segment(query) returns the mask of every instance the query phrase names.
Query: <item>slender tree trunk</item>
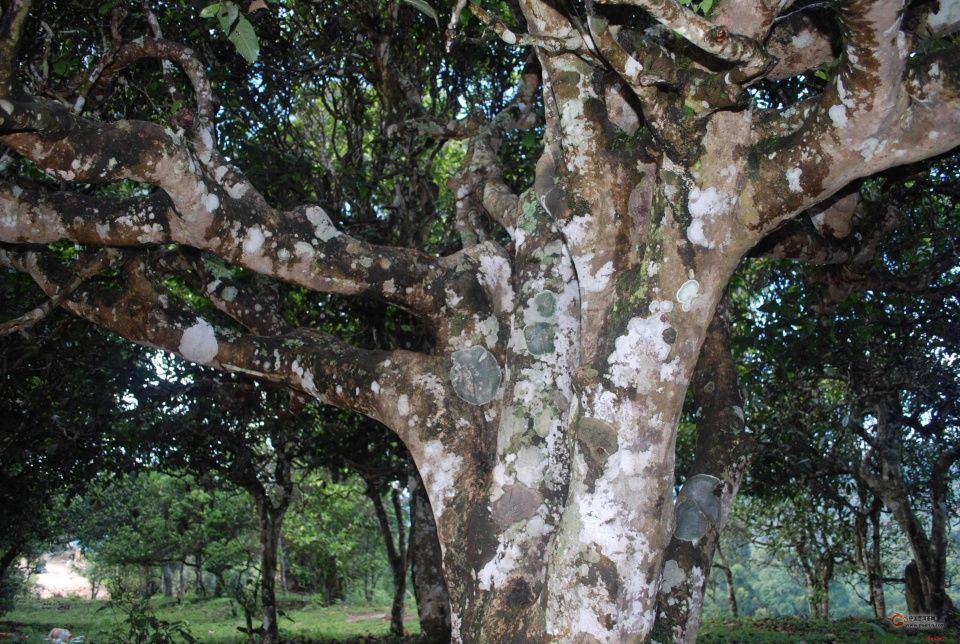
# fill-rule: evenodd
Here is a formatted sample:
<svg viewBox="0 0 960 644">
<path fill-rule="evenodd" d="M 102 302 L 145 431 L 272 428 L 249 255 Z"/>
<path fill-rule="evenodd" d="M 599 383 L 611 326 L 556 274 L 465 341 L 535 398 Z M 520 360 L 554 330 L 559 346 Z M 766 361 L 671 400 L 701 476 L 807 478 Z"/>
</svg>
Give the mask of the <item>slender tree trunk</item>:
<svg viewBox="0 0 960 644">
<path fill-rule="evenodd" d="M 283 538 L 281 533 L 278 540 L 278 562 L 280 587 L 283 592 L 288 592 L 287 565 Z"/>
<path fill-rule="evenodd" d="M 860 474 L 875 493 L 881 497 L 908 541 L 913 557 L 905 572 L 908 611 L 931 614 L 956 622 L 956 611 L 945 589 L 947 511 L 945 502 L 949 468 L 960 456 L 960 445 L 944 451 L 934 463 L 929 486 L 933 508 L 932 513 L 931 532 L 929 537 L 912 507 L 900 460 L 901 442 L 901 428 L 896 411 L 899 401 L 883 401 L 877 408 L 877 429 L 874 442 L 861 465 Z M 879 477 L 871 468 L 878 469 Z"/>
<path fill-rule="evenodd" d="M 858 479 L 859 508 L 856 512 L 854 527 L 855 562 L 865 575 L 869 592 L 869 599 L 875 618 L 879 620 L 886 617 L 885 600 L 883 586 L 883 573 L 880 546 L 880 514 L 883 504 L 879 496 L 870 492 L 861 479 Z M 873 499 L 867 508 L 868 494 Z"/>
<path fill-rule="evenodd" d="M 442 557 L 431 507 L 419 476 L 415 472 L 410 478 L 411 497 L 410 502 L 411 526 L 410 531 L 410 554 L 412 577 L 423 641 L 437 644 L 449 642 L 451 637 L 449 596 L 442 568 Z"/>
<path fill-rule="evenodd" d="M 691 471 L 677 501 L 677 522 L 682 523 L 681 515 L 693 504 L 713 512 L 713 521 L 703 533 L 675 531 L 666 552 L 653 639 L 694 642 L 698 631 L 702 606 L 709 580 L 709 573 L 721 531 L 731 509 L 752 451 L 753 440 L 745 430 L 742 395 L 730 346 L 728 310 L 729 300 L 725 296 L 718 305 L 704 342 L 692 381 L 695 405 L 699 407 L 695 456 Z"/>
<path fill-rule="evenodd" d="M 402 511 L 399 505 L 399 494 L 397 490 L 391 490 L 391 497 L 397 524 L 398 537 L 395 543 L 389 521 L 388 515 L 376 486 L 368 483 L 367 493 L 374 505 L 384 541 L 393 578 L 394 588 L 394 594 L 391 610 L 391 635 L 402 637 L 404 633 L 403 619 L 404 615 L 404 598 L 406 590 L 406 539 Z"/>
<path fill-rule="evenodd" d="M 917 564 L 915 560 L 911 560 L 905 568 L 904 573 L 905 586 L 904 590 L 905 594 L 905 600 L 908 612 L 915 614 L 927 614 L 929 603 L 925 593 L 924 585 L 920 576 Z"/>
<path fill-rule="evenodd" d="M 277 557 L 280 534 L 285 507 L 275 508 L 266 494 L 257 496 L 257 504 L 260 533 L 261 555 L 261 580 L 260 578 L 263 623 L 261 629 L 263 644 L 276 644 L 280 641 L 276 597 Z"/>
<path fill-rule="evenodd" d="M 225 591 L 226 584 L 224 577 L 224 572 L 221 570 L 213 571 L 214 581 L 213 597 L 218 598 L 222 597 Z"/>
<path fill-rule="evenodd" d="M 184 579 L 185 566 L 182 560 L 179 565 L 178 575 L 178 579 L 177 592 L 178 599 L 182 599 L 185 591 L 186 586 L 185 577 Z"/>
<path fill-rule="evenodd" d="M 960 617 L 946 590 L 947 531 L 949 526 L 949 517 L 947 503 L 950 467 L 960 458 L 960 443 L 942 452 L 935 461 L 930 479 L 931 509 L 931 546 L 930 581 L 928 585 L 929 605 L 932 613 L 945 618 L 953 625 L 960 623 Z"/>
<path fill-rule="evenodd" d="M 21 545 L 19 544 L 14 544 L 7 549 L 0 558 L 0 579 L 4 578 L 10 568 L 16 560 L 20 551 Z"/>
<path fill-rule="evenodd" d="M 207 593 L 203 577 L 203 558 L 201 553 L 197 552 L 194 556 L 195 570 L 195 591 L 199 597 L 205 597 Z"/>
<path fill-rule="evenodd" d="M 871 529 L 870 548 L 867 556 L 868 578 L 871 604 L 876 620 L 883 620 L 887 615 L 883 582 L 883 566 L 881 550 L 880 514 L 882 506 L 882 501 L 876 495 L 869 514 L 869 520 Z"/>
<path fill-rule="evenodd" d="M 168 562 L 161 565 L 162 585 L 162 592 L 165 597 L 173 597 L 173 592 L 174 580 L 172 564 Z"/>
<path fill-rule="evenodd" d="M 739 615 L 732 572 L 730 567 L 722 564 L 714 563 L 712 567 L 719 569 L 724 573 L 724 577 L 727 585 L 727 593 L 728 607 L 730 612 L 733 617 L 738 617 Z"/>
</svg>

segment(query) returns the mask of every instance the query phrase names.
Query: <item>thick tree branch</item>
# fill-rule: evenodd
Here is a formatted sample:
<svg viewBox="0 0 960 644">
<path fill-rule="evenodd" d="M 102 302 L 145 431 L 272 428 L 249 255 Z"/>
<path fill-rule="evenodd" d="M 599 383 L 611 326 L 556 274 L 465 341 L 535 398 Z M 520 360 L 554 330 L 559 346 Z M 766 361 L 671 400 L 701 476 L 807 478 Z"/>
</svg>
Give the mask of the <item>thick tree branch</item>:
<svg viewBox="0 0 960 644">
<path fill-rule="evenodd" d="M 687 9 L 674 0 L 597 0 L 598 4 L 637 6 L 642 8 L 661 24 L 667 27 L 704 51 L 722 60 L 738 64 L 738 68 L 729 74 L 730 81 L 736 83 L 742 82 L 756 77 L 763 73 L 774 64 L 775 60 L 758 41 L 737 33 L 731 33 L 726 26 L 715 24 Z"/>
<path fill-rule="evenodd" d="M 763 193 L 754 194 L 758 221 L 748 223 L 763 235 L 784 220 L 831 195 L 856 179 L 893 167 L 945 152 L 960 143 L 960 72 L 955 64 L 956 52 L 944 49 L 906 60 L 909 53 L 903 33 L 899 31 L 900 13 L 891 3 L 854 3 L 844 6 L 844 20 L 848 30 L 840 70 L 813 107 L 807 103 L 786 118 L 800 124 L 798 131 L 770 136 L 772 121 L 760 118 L 762 137 L 751 153 L 758 169 L 754 190 L 763 185 Z"/>
<path fill-rule="evenodd" d="M 497 156 L 503 136 L 506 132 L 534 127 L 538 121 L 535 105 L 536 92 L 540 89 L 541 77 L 538 60 L 531 55 L 522 73 L 514 99 L 488 123 L 479 126 L 470 141 L 466 156 L 459 172 L 450 179 L 449 186 L 456 196 L 457 227 L 465 247 L 484 241 L 482 229 L 476 221 L 476 211 L 480 205 L 498 223 L 511 233 L 516 224 L 518 198 L 504 180 Z"/>
<path fill-rule="evenodd" d="M 118 255 L 115 251 L 102 251 L 95 255 L 81 260 L 76 267 L 76 275 L 73 280 L 61 287 L 58 293 L 30 311 L 14 319 L 0 324 L 0 336 L 7 335 L 28 329 L 46 317 L 57 308 L 83 284 L 92 277 L 104 271 L 111 265 Z"/>
<path fill-rule="evenodd" d="M 340 408 L 361 412 L 394 428 L 402 438 L 410 433 L 412 427 L 394 422 L 401 393 L 409 389 L 409 380 L 431 376 L 440 383 L 438 373 L 444 366 L 444 360 L 404 351 L 373 351 L 357 349 L 329 335 L 306 329 L 298 329 L 276 337 L 244 334 L 217 326 L 213 320 L 196 314 L 173 295 L 160 291 L 149 279 L 147 266 L 140 257 L 127 260 L 124 270 L 123 290 L 97 286 L 82 286 L 61 300 L 62 306 L 76 315 L 111 330 L 136 343 L 159 348 L 191 361 L 227 371 L 243 373 L 284 386 Z M 51 298 L 57 298 L 71 280 L 71 271 L 52 258 L 37 253 L 0 249 L 0 264 L 29 274 Z"/>
<path fill-rule="evenodd" d="M 26 23 L 28 14 L 32 4 L 32 0 L 13 0 L 7 13 L 0 17 L 1 21 L 0 26 L 0 99 L 10 97 L 14 88 L 16 59 L 23 28 Z"/>
<path fill-rule="evenodd" d="M 398 305 L 443 326 L 444 314 L 437 313 L 447 296 L 445 287 L 474 288 L 463 275 L 477 273 L 474 266 L 464 264 L 462 255 L 439 260 L 412 249 L 376 246 L 339 232 L 321 207 L 305 206 L 284 213 L 271 208 L 253 186 L 214 151 L 191 149 L 178 134 L 150 123 L 125 121 L 109 124 L 67 117 L 65 131 L 54 137 L 25 133 L 8 134 L 0 140 L 64 181 L 98 184 L 124 179 L 148 182 L 163 189 L 170 204 L 159 194 L 145 200 L 111 203 L 101 198 L 62 194 L 42 196 L 13 187 L 0 194 L 0 240 L 13 243 L 36 239 L 35 231 L 44 231 L 45 238 L 125 245 L 176 242 L 213 253 L 237 265 L 318 291 L 345 294 L 369 294 Z M 463 306 L 486 306 L 472 297 Z M 52 112 L 62 116 L 63 109 L 51 105 Z M 63 210 L 70 205 L 80 206 L 79 210 Z"/>
</svg>

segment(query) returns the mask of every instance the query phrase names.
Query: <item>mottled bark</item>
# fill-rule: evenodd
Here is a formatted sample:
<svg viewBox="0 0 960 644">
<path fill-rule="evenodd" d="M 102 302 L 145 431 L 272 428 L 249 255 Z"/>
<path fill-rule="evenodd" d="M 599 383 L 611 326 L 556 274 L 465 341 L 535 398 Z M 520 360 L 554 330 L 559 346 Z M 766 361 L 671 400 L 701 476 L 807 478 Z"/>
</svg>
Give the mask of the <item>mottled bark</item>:
<svg viewBox="0 0 960 644">
<path fill-rule="evenodd" d="M 62 190 L 41 190 L 18 179 L 0 185 L 0 264 L 27 273 L 65 309 L 138 342 L 165 349 L 194 362 L 259 378 L 383 422 L 404 442 L 418 466 L 434 512 L 450 594 L 452 639 L 471 642 L 584 641 L 636 642 L 651 639 L 662 590 L 672 591 L 683 556 L 663 559 L 675 536 L 705 541 L 692 527 L 722 523 L 723 497 L 735 491 L 735 476 L 715 463 L 702 463 L 676 508 L 673 501 L 675 435 L 684 397 L 717 303 L 741 257 L 777 227 L 838 193 L 857 178 L 947 151 L 960 141 L 960 105 L 955 51 L 947 48 L 918 52 L 915 38 L 903 31 L 904 3 L 855 0 L 835 7 L 840 56 L 824 91 L 781 110 L 747 109 L 747 84 L 776 71 L 775 46 L 833 56 L 833 49 L 814 43 L 809 21 L 782 20 L 785 4 L 759 0 L 737 12 L 719 3 L 718 23 L 665 0 L 604 1 L 661 23 L 665 29 L 637 31 L 598 14 L 581 19 L 554 1 L 520 0 L 527 33 L 515 33 L 498 16 L 476 12 L 500 39 L 532 48 L 540 63 L 526 68 L 513 104 L 488 122 L 437 128 L 442 136 L 471 135 L 463 170 L 453 180 L 461 250 L 441 258 L 406 248 L 380 247 L 337 230 L 328 214 L 312 204 L 280 212 L 217 151 L 212 124 L 176 132 L 148 122 L 83 119 L 64 106 L 0 86 L 0 142 L 61 182 Z M 374 298 L 417 315 L 431 333 L 431 353 L 362 350 L 309 328 L 239 333 L 192 309 L 164 289 L 161 253 L 143 253 L 142 247 L 187 246 L 240 268 L 318 292 Z M 497 151 L 505 131 L 536 125 L 534 93 L 540 86 L 545 108 L 544 147 L 530 189 L 514 195 L 497 167 Z M 57 239 L 126 249 L 113 289 L 78 281 L 75 269 L 42 250 Z M 209 280 L 199 289 L 215 306 L 243 324 L 275 304 L 250 287 Z M 391 70 L 390 43 L 381 38 L 374 46 L 380 92 L 391 105 L 420 102 L 418 91 Z M 172 58 L 192 79 L 200 114 L 209 88 L 190 54 L 155 43 L 129 49 L 129 62 L 154 55 Z M 122 179 L 157 188 L 148 196 L 122 202 L 89 190 Z M 17 35 L 9 29 L 0 54 L 0 75 L 11 73 Z M 780 67 L 782 74 L 805 67 L 812 59 L 799 56 Z M 680 629 L 695 632 L 698 598 Z M 264 551 L 276 551 L 276 536 L 268 533 Z M 693 566 L 707 576 L 710 548 L 702 565 Z M 723 482 L 714 498 L 710 475 Z"/>
<path fill-rule="evenodd" d="M 411 574 L 416 599 L 421 631 L 421 639 L 428 643 L 443 644 L 450 641 L 450 609 L 449 596 L 442 566 L 442 554 L 431 507 L 422 481 L 414 474 L 411 479 L 410 515 L 411 519 L 410 534 L 410 552 Z"/>
<path fill-rule="evenodd" d="M 960 447 L 954 446 L 943 451 L 932 465 L 929 484 L 932 506 L 931 529 L 929 535 L 914 510 L 904 477 L 900 455 L 902 447 L 901 424 L 896 401 L 886 400 L 876 405 L 876 435 L 869 437 L 870 445 L 859 470 L 860 475 L 873 492 L 881 498 L 908 542 L 913 558 L 905 573 L 908 600 L 916 606 L 921 606 L 924 614 L 933 614 L 953 621 L 957 619 L 955 606 L 946 591 L 946 497 L 949 467 L 960 457 Z"/>
<path fill-rule="evenodd" d="M 742 394 L 730 345 L 728 299 L 724 298 L 718 306 L 707 332 L 691 385 L 697 410 L 697 437 L 694 459 L 688 480 L 677 499 L 677 527 L 665 554 L 654 637 L 662 641 L 695 642 L 703 603 L 720 534 L 731 510 L 755 443 L 745 427 Z M 732 575 L 727 567 L 729 592 L 733 594 Z"/>
</svg>

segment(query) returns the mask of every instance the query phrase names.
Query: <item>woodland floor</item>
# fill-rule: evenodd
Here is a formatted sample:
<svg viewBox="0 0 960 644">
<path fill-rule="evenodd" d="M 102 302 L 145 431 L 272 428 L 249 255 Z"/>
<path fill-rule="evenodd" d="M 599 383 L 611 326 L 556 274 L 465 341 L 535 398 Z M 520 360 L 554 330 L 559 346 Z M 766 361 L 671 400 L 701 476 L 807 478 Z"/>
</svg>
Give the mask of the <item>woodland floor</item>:
<svg viewBox="0 0 960 644">
<path fill-rule="evenodd" d="M 76 636 L 84 636 L 84 644 L 114 644 L 128 641 L 125 616 L 102 600 L 93 601 L 74 597 L 25 600 L 18 602 L 14 610 L 0 618 L 0 644 L 27 642 L 34 643 L 44 642 L 47 634 L 54 627 L 67 628 Z M 289 596 L 281 600 L 280 607 L 285 616 L 280 619 L 281 634 L 285 642 L 293 644 L 320 644 L 329 642 L 397 642 L 387 637 L 389 630 L 389 606 L 363 604 L 323 607 L 309 601 L 308 597 Z M 151 602 L 151 608 L 158 619 L 168 622 L 183 622 L 199 644 L 242 644 L 247 639 L 236 628 L 244 624 L 243 613 L 231 599 L 200 599 L 184 598 L 179 604 L 175 599 L 157 598 Z M 406 626 L 408 632 L 415 634 L 419 631 L 415 605 L 408 603 Z"/>
<path fill-rule="evenodd" d="M 960 642 L 960 632 L 911 633 L 895 629 L 888 624 L 853 617 L 824 623 L 799 617 L 751 618 L 705 618 L 698 642 L 706 644 L 748 643 L 765 644 L 817 644 L 833 642 L 882 643 Z M 111 644 L 127 641 L 123 616 L 102 601 L 60 597 L 20 601 L 15 610 L 0 618 L 0 644 L 27 642 L 40 644 L 52 627 L 67 628 L 76 635 L 83 635 L 85 644 Z M 324 644 L 332 642 L 362 644 L 398 642 L 388 637 L 388 607 L 368 604 L 319 607 L 302 597 L 290 596 L 280 603 L 286 615 L 281 621 L 281 632 L 285 642 L 292 644 Z M 151 605 L 157 617 L 168 622 L 185 622 L 197 642 L 204 644 L 242 644 L 246 639 L 235 629 L 243 623 L 242 613 L 230 599 L 185 599 L 179 603 L 174 599 L 156 598 Z M 414 643 L 418 629 L 415 606 L 411 602 L 407 609 L 407 630 L 414 635 L 403 641 Z"/>
</svg>

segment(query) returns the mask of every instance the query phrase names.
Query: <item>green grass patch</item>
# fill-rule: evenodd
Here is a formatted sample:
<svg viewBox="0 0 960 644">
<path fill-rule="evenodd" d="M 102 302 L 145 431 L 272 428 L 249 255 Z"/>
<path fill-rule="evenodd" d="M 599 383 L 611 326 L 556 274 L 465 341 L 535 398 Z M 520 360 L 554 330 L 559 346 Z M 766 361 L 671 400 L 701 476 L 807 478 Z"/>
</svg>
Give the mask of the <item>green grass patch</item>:
<svg viewBox="0 0 960 644">
<path fill-rule="evenodd" d="M 56 627 L 68 628 L 75 636 L 84 636 L 87 644 L 97 644 L 127 633 L 124 613 L 107 606 L 107 602 L 78 599 L 56 598 L 39 600 L 23 600 L 0 620 L 0 632 L 14 635 L 0 642 L 43 642 L 50 629 Z M 285 641 L 317 642 L 375 636 L 382 637 L 389 634 L 389 606 L 360 604 L 322 606 L 309 596 L 284 595 L 278 603 L 284 615 L 279 619 L 281 635 Z M 185 598 L 179 603 L 176 599 L 159 597 L 151 600 L 150 607 L 161 621 L 185 623 L 194 637 L 205 644 L 242 644 L 247 638 L 236 629 L 245 625 L 243 612 L 235 602 L 228 598 L 212 599 Z M 409 633 L 419 633 L 415 604 L 411 601 L 407 605 L 405 626 Z"/>
<path fill-rule="evenodd" d="M 914 642 L 958 642 L 957 631 L 928 632 L 911 632 L 896 629 L 888 624 L 860 618 L 847 618 L 827 622 L 800 617 L 744 618 L 737 619 L 713 617 L 704 619 L 697 643 L 712 644 L 745 642 L 754 644 L 795 644 L 802 642 L 809 644 L 834 642 L 875 644 Z"/>
</svg>

